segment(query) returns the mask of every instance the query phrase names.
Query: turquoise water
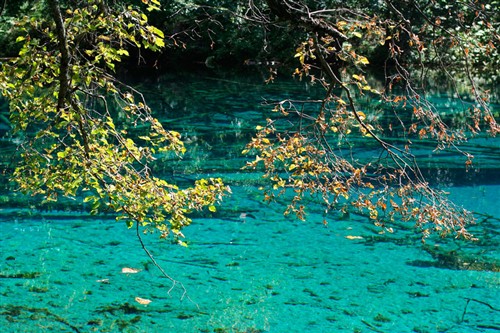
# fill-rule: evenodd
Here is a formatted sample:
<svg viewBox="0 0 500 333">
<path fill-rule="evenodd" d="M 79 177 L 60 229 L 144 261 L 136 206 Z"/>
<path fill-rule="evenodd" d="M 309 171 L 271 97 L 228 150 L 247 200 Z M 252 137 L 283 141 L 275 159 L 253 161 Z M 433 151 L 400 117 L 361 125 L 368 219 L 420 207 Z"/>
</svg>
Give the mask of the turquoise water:
<svg viewBox="0 0 500 333">
<path fill-rule="evenodd" d="M 223 77 L 164 77 L 143 83 L 158 117 L 170 128 L 180 131 L 187 143 L 188 152 L 182 161 L 171 161 L 157 167 L 167 177 L 184 184 L 197 177 L 222 176 L 234 192 L 215 213 L 200 213 L 184 231 L 190 247 L 184 248 L 159 239 L 156 235 L 143 236 L 143 240 L 157 261 L 178 284 L 172 285 L 147 258 L 133 230 L 107 216 L 87 216 L 78 202 L 68 201 L 55 207 L 38 209 L 37 200 L 2 191 L 0 214 L 0 332 L 492 332 L 500 330 L 500 281 L 499 276 L 500 210 L 499 139 L 479 137 L 465 144 L 476 156 L 478 171 L 464 172 L 463 161 L 446 152 L 426 161 L 425 170 L 434 184 L 449 191 L 452 199 L 477 213 L 479 224 L 470 228 L 480 241 L 473 243 L 449 239 L 431 239 L 423 246 L 420 234 L 407 225 L 397 224 L 395 234 L 382 234 L 364 217 L 351 214 L 347 219 L 329 215 L 326 228 L 322 222 L 324 217 L 312 201 L 307 221 L 302 222 L 283 216 L 283 206 L 263 204 L 260 190 L 260 173 L 240 170 L 246 159 L 239 154 L 258 123 L 270 116 L 269 106 L 261 106 L 262 101 L 315 96 L 316 90 L 298 82 L 281 82 L 265 86 L 259 78 Z M 454 99 L 440 95 L 442 110 L 454 110 Z M 13 146 L 5 138 L 3 156 L 9 156 Z M 133 274 L 121 273 L 124 267 L 140 270 Z M 148 305 L 138 304 L 136 297 L 152 300 Z M 427 157 L 429 148 L 423 142 L 421 157 Z"/>
</svg>

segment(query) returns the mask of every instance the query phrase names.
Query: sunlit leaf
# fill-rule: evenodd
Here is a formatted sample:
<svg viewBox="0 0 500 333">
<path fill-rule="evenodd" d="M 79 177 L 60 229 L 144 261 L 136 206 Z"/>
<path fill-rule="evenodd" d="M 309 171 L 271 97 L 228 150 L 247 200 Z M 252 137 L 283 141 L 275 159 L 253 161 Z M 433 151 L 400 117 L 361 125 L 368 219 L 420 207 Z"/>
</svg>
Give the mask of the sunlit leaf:
<svg viewBox="0 0 500 333">
<path fill-rule="evenodd" d="M 122 267 L 121 273 L 128 274 L 135 274 L 140 272 L 142 270 L 128 267 L 124 267 L 123 269 Z"/>
<path fill-rule="evenodd" d="M 152 302 L 151 300 L 139 297 L 135 297 L 135 301 L 142 305 L 147 305 L 151 303 Z"/>
<path fill-rule="evenodd" d="M 369 61 L 366 57 L 362 56 L 358 56 L 358 58 L 356 62 L 357 63 L 359 63 L 365 65 L 369 64 Z"/>
<path fill-rule="evenodd" d="M 346 236 L 344 237 L 350 240 L 359 240 L 364 238 L 360 236 L 347 235 L 349 236 Z"/>
</svg>

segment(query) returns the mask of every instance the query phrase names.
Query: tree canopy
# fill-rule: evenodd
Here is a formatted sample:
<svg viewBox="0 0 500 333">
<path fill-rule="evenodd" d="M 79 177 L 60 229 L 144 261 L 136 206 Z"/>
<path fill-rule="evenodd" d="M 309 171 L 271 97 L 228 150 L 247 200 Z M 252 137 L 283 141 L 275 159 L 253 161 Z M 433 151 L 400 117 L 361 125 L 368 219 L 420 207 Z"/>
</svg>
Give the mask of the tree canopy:
<svg viewBox="0 0 500 333">
<path fill-rule="evenodd" d="M 324 87 L 324 98 L 313 101 L 286 99 L 269 106 L 275 113 L 263 124 L 256 124 L 256 134 L 243 152 L 251 156 L 246 168 L 261 168 L 269 184 L 263 197 L 271 202 L 281 195 L 292 192 L 292 200 L 284 212 L 304 219 L 307 210 L 302 198 L 312 194 L 324 202 L 325 212 L 357 210 L 367 214 L 383 230 L 392 231 L 391 220 L 414 221 L 426 237 L 431 232 L 471 237 L 465 226 L 474 220 L 472 214 L 450 202 L 445 193 L 432 187 L 421 173 L 411 140 L 427 138 L 433 142 L 436 150 L 452 149 L 464 156 L 464 167 L 473 167 L 473 155 L 460 149 L 460 143 L 483 130 L 495 136 L 500 129 L 488 105 L 490 91 L 482 87 L 481 74 L 488 73 L 489 83 L 497 81 L 500 61 L 498 50 L 498 1 L 391 0 L 379 1 L 262 0 L 228 1 L 175 0 L 163 6 L 158 0 L 126 1 L 122 2 L 98 0 L 77 2 L 48 0 L 22 2 L 4 1 L 0 25 L 7 38 L 15 38 L 16 43 L 8 43 L 0 75 L 0 89 L 10 103 L 10 120 L 20 143 L 20 161 L 12 175 L 22 191 L 43 195 L 48 200 L 57 200 L 58 196 L 83 196 L 85 201 L 92 203 L 92 212 L 113 211 L 131 227 L 135 222 L 149 230 L 158 229 L 165 238 L 171 230 L 176 237 L 182 237 L 181 229 L 190 223 L 189 212 L 207 207 L 211 212 L 229 190 L 220 179 L 200 179 L 190 188 L 182 189 L 166 180 L 155 177 L 150 165 L 155 159 L 171 155 L 181 155 L 185 150 L 179 133 L 167 130 L 153 115 L 142 93 L 117 79 L 115 74 L 122 61 L 131 56 L 158 68 L 165 59 L 189 52 L 191 60 L 199 60 L 219 71 L 225 59 L 233 59 L 229 64 L 269 63 L 273 62 L 297 66 L 290 74 Z M 474 102 L 461 122 L 455 123 L 440 114 L 426 95 L 437 81 L 447 82 L 459 96 L 471 95 Z M 363 110 L 358 101 L 360 96 L 376 99 L 385 105 L 384 114 Z M 361 139 L 371 139 L 370 156 L 360 157 Z M 375 80 L 374 67 L 383 73 L 384 83 Z M 269 82 L 277 75 L 275 65 L 270 65 Z M 22 10 L 35 7 L 35 13 L 27 16 Z M 17 48 L 18 55 L 8 54 Z"/>
</svg>

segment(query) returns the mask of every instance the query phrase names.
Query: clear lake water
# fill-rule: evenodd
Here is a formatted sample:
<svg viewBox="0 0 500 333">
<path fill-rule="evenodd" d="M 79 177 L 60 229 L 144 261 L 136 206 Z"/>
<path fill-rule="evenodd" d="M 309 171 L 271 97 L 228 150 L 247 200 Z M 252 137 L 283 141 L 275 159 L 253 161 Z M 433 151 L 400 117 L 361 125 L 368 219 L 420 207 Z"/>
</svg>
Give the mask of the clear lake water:
<svg viewBox="0 0 500 333">
<path fill-rule="evenodd" d="M 396 225 L 394 234 L 382 234 L 367 218 L 354 214 L 342 219 L 334 214 L 327 216 L 328 226 L 321 223 L 325 217 L 312 200 L 305 223 L 283 214 L 284 205 L 263 203 L 260 190 L 261 174 L 257 171 L 241 170 L 247 159 L 240 154 L 258 124 L 264 124 L 273 107 L 261 105 L 263 101 L 313 98 L 320 90 L 303 82 L 282 80 L 266 85 L 260 77 L 219 77 L 204 75 L 166 76 L 137 83 L 147 96 L 156 115 L 168 129 L 175 129 L 183 135 L 188 151 L 182 160 L 173 160 L 157 167 L 167 179 L 183 184 L 202 177 L 222 177 L 233 191 L 213 214 L 207 211 L 194 216 L 192 225 L 183 230 L 189 245 L 185 248 L 151 235 L 142 236 L 146 245 L 167 273 L 180 283 L 175 285 L 163 276 L 144 253 L 134 231 L 110 216 L 89 216 L 80 202 L 70 200 L 51 207 L 38 206 L 38 198 L 26 197 L 3 185 L 0 195 L 0 332 L 239 332 L 414 332 L 423 333 L 500 332 L 500 138 L 478 136 L 463 145 L 475 154 L 476 170 L 465 172 L 463 158 L 448 152 L 430 157 L 432 149 L 422 141 L 419 156 L 432 183 L 448 191 L 455 202 L 477 213 L 478 223 L 470 229 L 480 240 L 476 242 L 431 238 L 424 246 L 420 234 L 409 225 Z M 442 113 L 453 113 L 465 105 L 444 92 L 431 97 Z M 1 123 L 3 166 L 15 147 L 7 135 L 8 125 Z M 123 267 L 138 269 L 138 273 L 122 274 Z M 151 300 L 147 305 L 137 303 L 136 297 Z M 366 103 L 366 110 L 383 107 Z M 5 104 L 1 104 L 2 117 L 6 116 Z M 499 114 L 499 103 L 492 108 Z"/>
</svg>

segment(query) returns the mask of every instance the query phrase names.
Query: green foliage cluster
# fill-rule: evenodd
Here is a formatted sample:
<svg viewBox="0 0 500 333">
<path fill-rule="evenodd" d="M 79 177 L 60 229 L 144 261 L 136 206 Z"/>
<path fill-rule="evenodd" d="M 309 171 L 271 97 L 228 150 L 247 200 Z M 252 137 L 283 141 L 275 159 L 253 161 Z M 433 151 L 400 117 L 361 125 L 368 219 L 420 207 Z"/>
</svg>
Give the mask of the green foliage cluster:
<svg viewBox="0 0 500 333">
<path fill-rule="evenodd" d="M 174 0 L 164 7 L 164 13 L 153 18 L 155 23 L 162 28 L 175 46 L 180 46 L 176 49 L 171 49 L 167 60 L 178 63 L 187 60 L 193 63 L 204 63 L 211 67 L 223 69 L 228 66 L 235 68 L 245 65 L 245 61 L 256 61 L 278 60 L 282 62 L 291 62 L 289 56 L 295 46 L 294 41 L 304 36 L 303 32 L 291 31 L 284 33 L 282 29 L 277 29 L 263 22 L 251 20 L 253 7 L 249 7 L 249 3 L 241 1 L 223 0 L 210 1 L 200 0 Z M 263 6 L 263 1 L 256 1 L 256 5 Z"/>
<path fill-rule="evenodd" d="M 336 13 L 337 21 L 349 22 L 351 33 L 361 34 L 358 39 L 351 39 L 352 46 L 370 60 L 370 66 L 377 68 L 384 65 L 390 53 L 387 43 L 375 42 L 364 33 L 371 30 L 351 25 L 368 21 L 377 22 L 397 22 L 398 18 L 392 8 L 404 8 L 404 18 L 412 24 L 394 35 L 401 40 L 399 57 L 409 64 L 421 62 L 432 66 L 445 65 L 454 73 L 459 73 L 464 64 L 464 52 L 468 54 L 468 64 L 482 73 L 486 72 L 493 75 L 492 79 L 497 79 L 500 60 L 498 49 L 498 38 L 491 40 L 499 29 L 498 1 L 477 1 L 472 4 L 469 0 L 450 1 L 397 0 L 376 2 L 361 0 L 335 1 L 306 0 L 298 3 L 297 8 L 303 7 L 325 12 L 320 14 L 326 21 L 331 13 Z M 168 70 L 170 65 L 181 63 L 191 65 L 204 62 L 210 66 L 242 66 L 247 61 L 275 61 L 292 66 L 294 61 L 289 56 L 297 46 L 298 41 L 308 39 L 309 31 L 294 29 L 289 22 L 269 14 L 268 0 L 256 0 L 248 2 L 224 0 L 211 1 L 197 0 L 171 0 L 166 6 L 148 13 L 149 22 L 164 32 L 169 49 L 162 55 L 143 54 L 149 62 L 149 66 L 158 66 Z M 19 48 L 13 42 L 19 34 L 19 27 L 15 23 L 23 14 L 29 12 L 30 16 L 38 20 L 47 19 L 47 11 L 43 11 L 43 2 L 30 0 L 6 1 L 6 8 L 0 18 L 0 44 L 5 46 L 0 52 L 0 56 L 14 56 Z M 129 4 L 134 1 L 105 2 L 110 9 Z M 387 24 L 385 31 L 388 37 L 400 29 L 395 25 Z M 61 7 L 70 9 L 72 2 L 64 1 Z M 349 12 L 359 14 L 355 21 L 351 21 Z M 419 46 L 422 52 L 412 52 L 412 45 Z"/>
<path fill-rule="evenodd" d="M 30 12 L 33 18 L 40 19 L 42 16 L 42 2 L 32 0 L 28 1 L 21 1 L 15 0 L 13 1 L 5 1 L 3 9 L 0 16 L 0 45 L 3 45 L 0 49 L 0 57 L 5 57 L 16 56 L 19 50 L 19 45 L 15 41 L 16 37 L 20 35 L 21 33 L 20 29 L 17 23 L 18 20 L 25 15 L 25 13 Z"/>
<path fill-rule="evenodd" d="M 421 62 L 431 64 L 435 66 L 439 65 L 449 67 L 451 72 L 456 75 L 466 67 L 470 65 L 472 72 L 481 74 L 488 73 L 493 83 L 500 78 L 500 54 L 498 50 L 499 44 L 500 15 L 498 10 L 500 2 L 496 0 L 490 1 L 477 1 L 473 2 L 462 0 L 453 2 L 441 0 L 433 1 L 432 5 L 422 6 L 414 15 L 419 18 L 420 24 L 415 24 L 412 31 L 414 38 L 409 39 L 409 45 L 415 45 L 420 48 L 420 52 L 410 59 L 414 62 Z"/>
<path fill-rule="evenodd" d="M 57 1 L 45 9 L 52 12 L 56 23 L 27 16 L 17 23 L 22 34 L 15 40 L 22 45 L 18 57 L 2 65 L 0 76 L 0 90 L 10 102 L 10 118 L 14 133 L 21 143 L 21 161 L 14 170 L 13 177 L 22 192 L 42 195 L 48 200 L 57 200 L 58 196 L 85 196 L 84 202 L 91 202 L 92 212 L 109 211 L 118 213 L 117 219 L 125 219 L 130 228 L 135 222 L 149 230 L 159 230 L 165 238 L 171 230 L 175 236 L 182 236 L 181 228 L 192 222 L 187 215 L 192 211 L 207 207 L 215 211 L 214 205 L 227 190 L 220 179 L 197 180 L 191 188 L 181 189 L 165 180 L 155 177 L 150 167 L 151 162 L 163 156 L 180 155 L 186 151 L 178 132 L 165 130 L 159 121 L 153 117 L 143 97 L 139 92 L 115 79 L 112 74 L 116 64 L 128 55 L 128 48 L 145 48 L 156 52 L 165 46 L 163 32 L 148 23 L 148 18 L 139 7 L 129 5 L 111 11 L 103 10 L 103 2 L 89 1 L 86 6 L 66 8 L 61 26 L 57 26 L 58 9 Z M 144 134 L 133 140 L 128 131 L 142 125 Z M 154 10 L 159 4 L 157 0 L 143 1 L 149 10 Z"/>
</svg>

